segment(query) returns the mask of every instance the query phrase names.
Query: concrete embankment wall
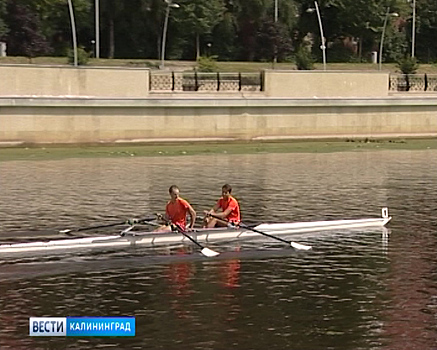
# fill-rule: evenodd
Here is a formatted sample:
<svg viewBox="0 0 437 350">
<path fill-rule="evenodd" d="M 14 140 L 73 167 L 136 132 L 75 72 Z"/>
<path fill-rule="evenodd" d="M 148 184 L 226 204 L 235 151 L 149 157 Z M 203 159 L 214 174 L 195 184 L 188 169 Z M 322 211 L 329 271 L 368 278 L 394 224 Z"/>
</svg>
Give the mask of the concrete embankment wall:
<svg viewBox="0 0 437 350">
<path fill-rule="evenodd" d="M 90 68 L 84 67 L 79 68 L 59 66 L 27 66 L 5 65 L 0 67 L 0 96 L 7 96 L 58 97 L 75 97 L 79 96 L 100 97 L 109 97 L 120 98 L 124 97 L 135 98 L 144 98 L 148 96 L 149 88 L 149 70 L 145 69 L 125 68 L 97 67 Z"/>
<path fill-rule="evenodd" d="M 347 85 L 353 85 L 349 90 L 349 95 L 343 98 L 337 96 L 339 89 L 330 88 L 322 89 L 317 84 L 317 73 L 306 80 L 302 73 L 295 79 L 288 73 L 266 72 L 266 82 L 265 91 L 254 94 L 200 94 L 196 92 L 182 94 L 156 95 L 148 91 L 148 70 L 103 70 L 105 78 L 111 80 L 111 88 L 99 86 L 104 83 L 97 69 L 89 69 L 90 73 L 81 88 L 70 88 L 76 95 L 64 94 L 69 82 L 79 82 L 82 69 L 73 70 L 64 87 L 64 77 L 59 83 L 59 90 L 53 89 L 54 81 L 67 72 L 47 73 L 53 81 L 44 83 L 51 88 L 35 95 L 31 88 L 23 89 L 24 74 L 12 85 L 13 76 L 8 78 L 12 87 L 0 86 L 0 144 L 33 143 L 143 142 L 197 140 L 229 140 L 321 138 L 400 137 L 437 136 L 437 98 L 427 97 L 388 96 L 388 86 L 382 87 L 388 80 L 388 74 L 368 74 L 365 79 L 357 72 L 357 80 L 366 82 L 361 90 L 354 82 L 354 74 L 345 75 L 322 72 L 321 78 L 326 86 L 342 85 L 342 94 L 347 94 Z M 302 84 L 314 84 L 314 90 L 305 85 L 306 94 L 316 93 L 316 97 L 308 96 L 277 96 L 289 91 L 288 95 L 303 94 L 289 85 L 297 83 Z M 28 75 L 32 77 L 29 86 L 37 86 L 37 81 L 43 81 L 46 77 L 36 72 Z M 372 85 L 380 97 L 369 97 Z M 126 76 L 132 81 L 132 86 L 127 86 Z M 5 71 L 0 66 L 0 79 Z M 54 95 L 48 98 L 47 91 L 52 91 Z M 119 79 L 123 82 L 118 85 L 113 82 Z"/>
<path fill-rule="evenodd" d="M 300 100 L 256 99 L 194 99 L 168 100 L 164 99 L 128 100 L 102 100 L 76 99 L 60 100 L 0 99 L 0 142 L 7 143 L 23 142 L 38 143 L 68 143 L 134 141 L 140 142 L 195 140 L 234 140 L 339 137 L 428 136 L 437 135 L 437 99 L 406 99 L 373 99 Z"/>
</svg>

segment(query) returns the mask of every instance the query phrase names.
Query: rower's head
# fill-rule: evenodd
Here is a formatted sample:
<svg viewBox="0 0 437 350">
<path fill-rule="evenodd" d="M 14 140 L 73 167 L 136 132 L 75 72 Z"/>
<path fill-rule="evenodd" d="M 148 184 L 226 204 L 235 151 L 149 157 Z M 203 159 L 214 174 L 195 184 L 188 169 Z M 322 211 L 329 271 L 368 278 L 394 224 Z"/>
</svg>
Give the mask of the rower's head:
<svg viewBox="0 0 437 350">
<path fill-rule="evenodd" d="M 222 188 L 222 194 L 223 198 L 227 198 L 231 195 L 232 189 L 232 188 L 229 184 L 225 184 Z"/>
<path fill-rule="evenodd" d="M 170 185 L 169 192 L 170 196 L 172 200 L 176 200 L 179 196 L 179 193 L 180 191 L 178 187 L 179 186 L 173 185 L 171 187 Z"/>
</svg>

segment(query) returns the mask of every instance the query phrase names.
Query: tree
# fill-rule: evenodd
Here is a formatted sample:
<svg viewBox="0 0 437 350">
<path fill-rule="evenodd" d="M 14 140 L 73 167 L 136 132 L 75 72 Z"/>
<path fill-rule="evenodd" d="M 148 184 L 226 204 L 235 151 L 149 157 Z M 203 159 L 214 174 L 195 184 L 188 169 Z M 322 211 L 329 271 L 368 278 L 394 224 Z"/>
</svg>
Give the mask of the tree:
<svg viewBox="0 0 437 350">
<path fill-rule="evenodd" d="M 292 42 L 288 33 L 285 25 L 279 22 L 276 23 L 269 18 L 262 20 L 262 24 L 257 33 L 257 53 L 255 57 L 256 59 L 261 60 L 265 59 L 272 60 L 276 56 L 279 61 L 284 59 L 286 56 L 291 54 L 292 48 Z"/>
<path fill-rule="evenodd" d="M 5 21 L 5 20 L 7 13 L 7 0 L 0 0 L 0 40 L 4 40 L 3 39 L 6 35 L 8 33 L 9 29 Z"/>
<path fill-rule="evenodd" d="M 126 2 L 118 0 L 106 0 L 101 2 L 101 6 L 102 26 L 104 30 L 101 32 L 106 32 L 108 36 L 107 38 L 108 52 L 108 58 L 114 58 L 115 52 L 115 47 L 116 25 L 117 21 L 121 18 L 121 14 L 123 11 Z"/>
<path fill-rule="evenodd" d="M 36 14 L 32 11 L 30 7 L 15 0 L 10 0 L 7 5 L 7 10 L 6 23 L 10 30 L 6 37 L 8 45 L 8 53 L 11 55 L 19 55 L 26 56 L 31 58 L 40 55 L 47 55 L 52 51 L 46 37 L 41 32 L 41 24 Z"/>
<path fill-rule="evenodd" d="M 238 55 L 239 50 L 236 44 L 237 30 L 238 24 L 234 15 L 229 9 L 224 15 L 222 21 L 216 25 L 211 36 L 212 40 L 212 48 L 211 53 L 217 54 L 221 60 L 230 60 L 235 59 Z"/>
<path fill-rule="evenodd" d="M 200 46 L 201 36 L 211 35 L 215 26 L 223 19 L 223 16 L 226 9 L 223 0 L 184 0 L 179 2 L 181 7 L 175 15 L 175 19 L 179 19 L 185 30 L 189 35 L 194 36 L 195 42 L 195 55 L 196 61 L 200 56 Z"/>
<path fill-rule="evenodd" d="M 437 59 L 437 45 L 434 44 L 437 36 L 437 2 L 434 0 L 422 0 L 416 2 L 417 9 L 416 26 L 416 53 L 421 62 L 435 62 Z M 411 29 L 407 32 L 411 33 Z"/>
<path fill-rule="evenodd" d="M 241 49 L 239 59 L 248 60 L 250 61 L 255 59 L 257 46 L 256 39 L 258 30 L 263 18 L 267 17 L 267 8 L 273 3 L 269 0 L 236 0 L 234 14 L 238 23 L 238 44 Z"/>
<path fill-rule="evenodd" d="M 67 0 L 9 0 L 9 2 L 18 2 L 35 15 L 39 23 L 38 32 L 45 37 L 49 44 L 54 55 L 61 56 L 66 56 L 68 49 L 72 49 L 72 35 L 68 4 Z M 74 11 L 78 41 L 78 45 L 83 46 L 89 46 L 90 42 L 90 35 L 93 36 L 93 14 L 91 10 L 92 6 L 93 0 L 72 0 Z"/>
</svg>

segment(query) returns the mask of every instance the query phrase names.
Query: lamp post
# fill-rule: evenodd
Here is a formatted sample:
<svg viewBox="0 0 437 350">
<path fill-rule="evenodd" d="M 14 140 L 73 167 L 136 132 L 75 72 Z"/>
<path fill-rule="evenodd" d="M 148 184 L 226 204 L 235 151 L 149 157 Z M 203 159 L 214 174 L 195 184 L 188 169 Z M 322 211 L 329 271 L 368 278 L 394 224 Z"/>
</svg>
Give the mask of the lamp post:
<svg viewBox="0 0 437 350">
<path fill-rule="evenodd" d="M 165 0 L 165 1 L 167 5 L 164 23 L 161 47 L 161 60 L 160 69 L 164 69 L 165 51 L 166 39 L 168 23 L 170 8 L 179 8 L 180 6 L 179 4 L 171 2 L 173 1 L 171 0 Z"/>
<path fill-rule="evenodd" d="M 320 47 L 322 51 L 323 63 L 324 70 L 326 70 L 326 40 L 324 36 L 323 27 L 320 13 L 319 8 L 317 1 L 314 1 L 315 8 L 310 8 L 306 11 L 309 13 L 316 11 L 318 20 L 321 38 L 321 45 Z"/>
<path fill-rule="evenodd" d="M 274 20 L 275 26 L 278 21 L 278 0 L 275 0 L 274 5 Z M 274 64 L 277 63 L 277 46 L 276 37 L 275 39 L 274 56 L 273 62 Z"/>
<path fill-rule="evenodd" d="M 396 13 L 390 13 L 390 7 L 387 7 L 387 9 L 384 21 L 382 33 L 380 42 L 379 59 L 379 70 L 383 69 L 382 68 L 382 59 L 383 45 L 385 34 L 385 32 L 389 16 L 391 16 L 395 17 L 400 16 Z"/>
<path fill-rule="evenodd" d="M 416 0 L 412 0 L 413 13 L 412 14 L 412 42 L 411 53 L 411 57 L 414 58 L 415 56 L 415 40 L 416 28 L 415 30 L 416 22 Z"/>
<path fill-rule="evenodd" d="M 100 20 L 99 1 L 100 0 L 95 0 L 95 58 L 100 58 L 100 26 L 99 24 Z"/>
<path fill-rule="evenodd" d="M 74 13 L 72 4 L 72 0 L 68 0 L 69 11 L 70 15 L 71 24 L 72 32 L 73 45 L 74 65 L 75 67 L 78 66 L 77 49 L 76 30 L 75 24 Z"/>
</svg>

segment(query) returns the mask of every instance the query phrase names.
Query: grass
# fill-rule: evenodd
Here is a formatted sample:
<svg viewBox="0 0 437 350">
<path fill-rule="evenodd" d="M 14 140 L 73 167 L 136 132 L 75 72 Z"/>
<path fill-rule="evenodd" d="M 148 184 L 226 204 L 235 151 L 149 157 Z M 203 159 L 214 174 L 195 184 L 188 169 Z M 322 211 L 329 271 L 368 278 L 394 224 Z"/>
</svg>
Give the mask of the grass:
<svg viewBox="0 0 437 350">
<path fill-rule="evenodd" d="M 109 145 L 63 146 L 55 145 L 47 146 L 11 147 L 0 148 L 0 162 L 22 160 L 55 160 L 73 158 L 107 158 L 130 157 L 154 157 L 200 155 L 217 154 L 242 154 L 277 153 L 318 153 L 368 151 L 385 150 L 418 150 L 437 149 L 437 139 L 376 140 L 364 139 L 353 139 L 341 141 L 300 141 L 278 142 L 242 142 L 220 143 L 202 143 L 148 144 L 134 145 L 130 144 L 118 145 Z"/>
<path fill-rule="evenodd" d="M 272 62 L 217 62 L 218 70 L 222 72 L 258 72 L 265 69 L 295 70 L 297 68 L 293 62 L 272 64 Z M 140 67 L 145 68 L 158 69 L 160 63 L 158 60 L 144 59 L 90 59 L 87 66 L 132 67 Z M 25 64 L 48 65 L 68 65 L 68 61 L 66 57 L 39 57 L 35 58 L 19 57 L 11 57 L 0 57 L 0 64 Z M 369 63 L 327 63 L 327 70 L 355 70 L 378 71 L 378 65 Z M 164 63 L 168 70 L 175 70 L 179 71 L 193 70 L 196 66 L 196 61 L 181 61 L 168 60 Z M 437 64 L 420 64 L 417 74 L 437 74 Z M 382 69 L 394 73 L 400 73 L 394 62 L 389 64 L 383 64 Z M 315 70 L 323 70 L 323 65 L 318 62 L 315 66 Z"/>
</svg>

